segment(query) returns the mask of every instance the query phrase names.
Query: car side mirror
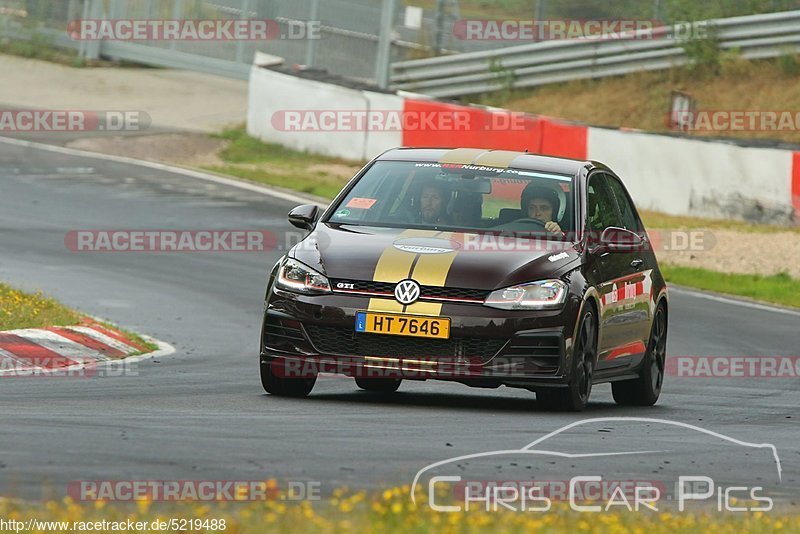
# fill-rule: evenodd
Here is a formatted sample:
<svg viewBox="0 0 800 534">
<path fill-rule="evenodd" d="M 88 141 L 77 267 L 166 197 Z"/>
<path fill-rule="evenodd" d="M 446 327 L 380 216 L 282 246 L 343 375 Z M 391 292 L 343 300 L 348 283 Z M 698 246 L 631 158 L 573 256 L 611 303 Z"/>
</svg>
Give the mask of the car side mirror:
<svg viewBox="0 0 800 534">
<path fill-rule="evenodd" d="M 639 250 L 643 247 L 644 241 L 641 236 L 627 229 L 616 227 L 608 227 L 602 233 L 600 239 L 601 248 L 613 253 L 618 252 L 629 252 Z"/>
<path fill-rule="evenodd" d="M 301 229 L 310 230 L 312 229 L 316 221 L 319 211 L 319 206 L 312 204 L 307 204 L 293 208 L 288 214 L 288 221 L 293 225 Z"/>
</svg>

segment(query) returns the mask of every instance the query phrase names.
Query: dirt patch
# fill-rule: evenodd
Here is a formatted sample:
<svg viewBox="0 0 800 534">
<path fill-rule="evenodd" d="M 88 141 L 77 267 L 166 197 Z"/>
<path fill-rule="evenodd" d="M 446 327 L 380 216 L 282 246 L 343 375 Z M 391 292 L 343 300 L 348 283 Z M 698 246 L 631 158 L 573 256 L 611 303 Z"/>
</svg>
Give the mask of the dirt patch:
<svg viewBox="0 0 800 534">
<path fill-rule="evenodd" d="M 228 142 L 224 140 L 216 139 L 204 134 L 184 133 L 173 133 L 138 136 L 125 136 L 86 138 L 70 142 L 66 145 L 71 148 L 160 162 L 200 167 L 205 166 L 221 166 L 225 163 L 218 157 L 218 153 L 226 147 Z"/>
<path fill-rule="evenodd" d="M 778 232 L 766 233 L 744 232 L 729 230 L 704 230 L 705 242 L 710 244 L 703 250 L 661 250 L 656 252 L 659 262 L 668 263 L 690 267 L 697 267 L 725 273 L 754 274 L 771 275 L 786 271 L 794 278 L 800 279 L 800 234 L 793 232 Z"/>
<path fill-rule="evenodd" d="M 248 82 L 196 72 L 166 69 L 130 68 L 88 68 L 78 69 L 48 62 L 0 54 L 0 71 L 3 77 L 0 103 L 19 108 L 73 110 L 142 111 L 148 113 L 153 126 L 171 130 L 216 133 L 230 126 L 244 123 L 247 115 Z"/>
</svg>

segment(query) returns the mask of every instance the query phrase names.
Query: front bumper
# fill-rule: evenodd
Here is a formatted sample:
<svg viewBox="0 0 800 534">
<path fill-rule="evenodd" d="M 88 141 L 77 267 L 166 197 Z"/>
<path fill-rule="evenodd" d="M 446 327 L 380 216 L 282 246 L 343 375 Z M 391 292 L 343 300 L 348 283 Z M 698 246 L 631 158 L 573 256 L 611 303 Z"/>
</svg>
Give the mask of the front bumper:
<svg viewBox="0 0 800 534">
<path fill-rule="evenodd" d="M 261 361 L 286 376 L 306 376 L 310 373 L 332 373 L 358 377 L 450 380 L 478 387 L 496 387 L 503 385 L 528 388 L 565 386 L 569 378 L 572 338 L 580 305 L 579 299 L 569 299 L 561 310 L 524 312 L 499 310 L 475 304 L 445 303 L 439 315 L 451 318 L 450 340 L 440 340 L 379 334 L 364 334 L 355 331 L 355 312 L 369 309 L 370 298 L 337 294 L 308 296 L 272 289 L 266 302 L 261 339 Z"/>
</svg>

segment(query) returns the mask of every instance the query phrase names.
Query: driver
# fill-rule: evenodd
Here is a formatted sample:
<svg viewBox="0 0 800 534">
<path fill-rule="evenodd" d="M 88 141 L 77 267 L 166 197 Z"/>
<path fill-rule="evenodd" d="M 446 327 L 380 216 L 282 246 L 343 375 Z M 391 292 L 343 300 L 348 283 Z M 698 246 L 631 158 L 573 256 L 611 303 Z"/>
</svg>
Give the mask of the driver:
<svg viewBox="0 0 800 534">
<path fill-rule="evenodd" d="M 446 207 L 449 201 L 451 194 L 447 187 L 443 185 L 429 183 L 424 185 L 421 191 L 419 206 L 419 215 L 422 222 L 430 224 L 448 223 L 446 216 Z"/>
<path fill-rule="evenodd" d="M 560 226 L 554 219 L 558 213 L 560 208 L 560 202 L 558 194 L 553 190 L 549 188 L 531 183 L 523 191 L 521 199 L 521 208 L 523 218 L 535 219 L 541 221 L 544 225 L 545 230 L 551 233 L 563 236 L 564 234 Z"/>
</svg>

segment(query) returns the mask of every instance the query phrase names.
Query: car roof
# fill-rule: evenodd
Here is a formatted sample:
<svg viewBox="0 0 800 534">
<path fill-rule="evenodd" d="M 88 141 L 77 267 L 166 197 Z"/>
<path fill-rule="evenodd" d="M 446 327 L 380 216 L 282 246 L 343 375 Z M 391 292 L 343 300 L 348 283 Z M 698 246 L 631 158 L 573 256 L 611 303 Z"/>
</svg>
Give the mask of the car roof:
<svg viewBox="0 0 800 534">
<path fill-rule="evenodd" d="M 383 161 L 407 161 L 472 165 L 478 165 L 491 167 L 510 168 L 553 173 L 574 176 L 583 168 L 606 167 L 591 161 L 532 154 L 526 152 L 470 148 L 423 148 L 403 147 L 386 151 L 376 159 Z"/>
</svg>

